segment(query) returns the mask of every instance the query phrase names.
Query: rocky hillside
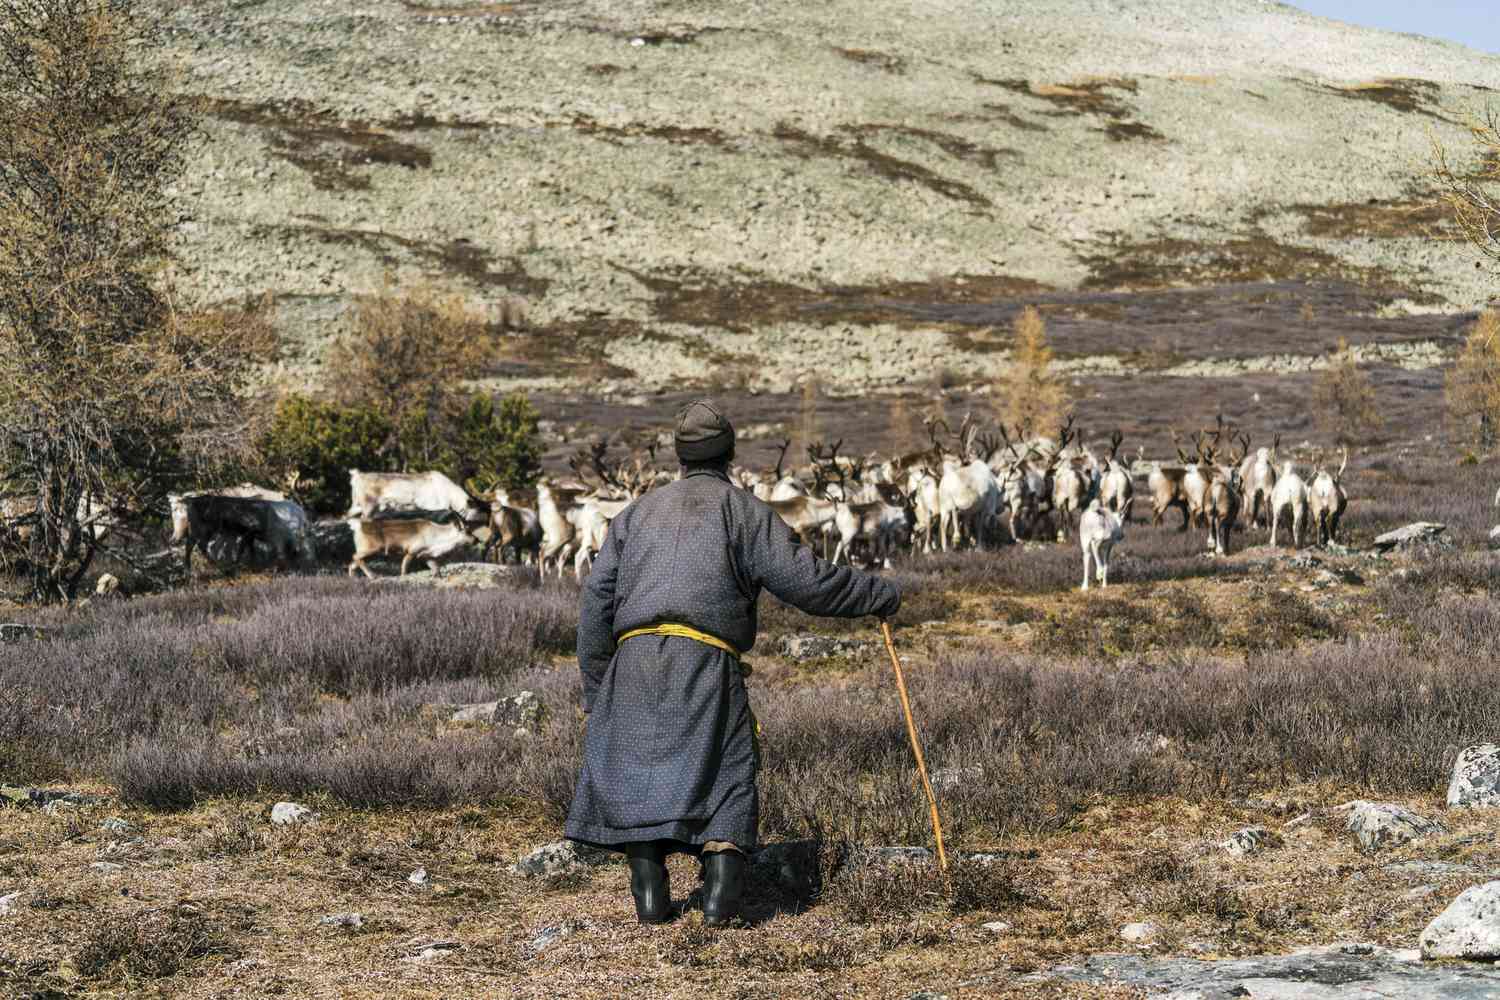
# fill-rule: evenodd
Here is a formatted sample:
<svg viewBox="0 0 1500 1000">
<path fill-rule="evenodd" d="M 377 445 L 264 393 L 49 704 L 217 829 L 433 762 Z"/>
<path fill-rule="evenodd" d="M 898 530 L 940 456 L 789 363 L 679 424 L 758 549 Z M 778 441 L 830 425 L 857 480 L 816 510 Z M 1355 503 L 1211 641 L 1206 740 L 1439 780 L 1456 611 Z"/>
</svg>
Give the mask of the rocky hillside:
<svg viewBox="0 0 1500 1000">
<path fill-rule="evenodd" d="M 174 58 L 185 63 L 184 88 L 211 98 L 210 142 L 185 183 L 187 253 L 209 302 L 272 291 L 281 297 L 289 382 L 323 381 L 317 358 L 352 294 L 423 275 L 525 313 L 526 325 L 490 373 L 493 384 L 565 391 L 606 386 L 631 391 L 687 382 L 785 392 L 809 372 L 836 394 L 913 383 L 945 369 L 981 376 L 1004 362 L 1004 341 L 986 333 L 1026 301 L 1040 301 L 1064 322 L 1056 346 L 1072 363 L 1117 374 L 1183 364 L 1181 342 L 1156 351 L 1130 315 L 1132 292 L 1251 285 L 1305 320 L 1289 364 L 1306 367 L 1331 337 L 1315 317 L 1335 317 L 1379 358 L 1419 367 L 1441 359 L 1428 336 L 1443 316 L 1475 309 L 1497 286 L 1450 233 L 1425 177 L 1434 140 L 1472 159 L 1462 121 L 1500 87 L 1500 58 L 1439 41 L 1354 28 L 1259 0 L 1044 0 L 833 3 L 555 0 L 440 4 L 407 0 L 204 0 L 174 6 Z M 1197 360 L 1242 356 L 1273 328 L 1217 323 L 1185 333 Z M 1182 320 L 1170 297 L 1153 315 L 1169 325 Z"/>
</svg>

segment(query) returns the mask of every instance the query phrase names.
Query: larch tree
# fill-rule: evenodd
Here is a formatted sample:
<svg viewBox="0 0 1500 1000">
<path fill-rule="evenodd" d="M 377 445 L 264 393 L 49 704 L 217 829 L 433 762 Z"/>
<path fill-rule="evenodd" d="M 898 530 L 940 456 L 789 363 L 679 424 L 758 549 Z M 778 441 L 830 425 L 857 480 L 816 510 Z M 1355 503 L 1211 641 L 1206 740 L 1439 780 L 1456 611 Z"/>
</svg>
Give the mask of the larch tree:
<svg viewBox="0 0 1500 1000">
<path fill-rule="evenodd" d="M 1321 373 L 1316 384 L 1315 395 L 1323 422 L 1338 444 L 1354 444 L 1363 442 L 1384 424 L 1377 407 L 1374 388 L 1367 373 L 1360 368 L 1357 356 L 1345 338 L 1340 338 L 1326 368 Z"/>
<path fill-rule="evenodd" d="M 1071 411 L 1072 405 L 1064 380 L 1053 367 L 1053 353 L 1047 341 L 1045 321 L 1035 306 L 1027 306 L 1016 318 L 1013 329 L 1013 343 L 1010 364 L 999 384 L 999 415 L 1006 424 L 1015 427 L 1022 437 L 1049 431 L 1063 422 Z"/>
<path fill-rule="evenodd" d="M 174 289 L 173 235 L 180 214 L 171 194 L 199 134 L 194 104 L 174 93 L 169 77 L 158 66 L 164 32 L 163 9 L 128 0 L 0 0 L 0 493 L 10 514 L 0 536 L 0 555 L 11 567 L 24 567 L 37 600 L 73 599 L 95 556 L 105 528 L 161 506 L 163 493 L 240 445 L 244 423 L 238 396 L 268 345 L 269 326 L 257 311 L 189 312 Z"/>
<path fill-rule="evenodd" d="M 1495 427 L 1500 420 L 1500 312 L 1490 310 L 1481 314 L 1468 334 L 1454 366 L 1447 375 L 1445 389 L 1450 416 L 1459 425 L 1470 425 L 1473 429 L 1476 441 L 1481 450 L 1493 447 Z"/>
</svg>

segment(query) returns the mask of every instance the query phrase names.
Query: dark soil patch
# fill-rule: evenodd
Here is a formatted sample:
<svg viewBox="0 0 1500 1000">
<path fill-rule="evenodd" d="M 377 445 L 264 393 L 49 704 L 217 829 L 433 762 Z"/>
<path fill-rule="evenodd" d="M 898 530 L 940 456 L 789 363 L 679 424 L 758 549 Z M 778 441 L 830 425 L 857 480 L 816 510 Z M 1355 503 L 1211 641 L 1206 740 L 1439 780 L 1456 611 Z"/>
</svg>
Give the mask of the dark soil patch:
<svg viewBox="0 0 1500 1000">
<path fill-rule="evenodd" d="M 1047 287 L 1033 281 L 1001 275 L 958 275 L 931 282 L 892 282 L 878 285 L 811 288 L 768 280 L 729 282 L 722 276 L 684 269 L 648 274 L 616 266 L 655 293 L 654 312 L 661 321 L 718 327 L 743 333 L 756 327 L 794 319 L 818 324 L 899 322 L 909 317 L 909 307 L 919 303 L 944 302 L 975 302 L 1037 294 Z"/>
<path fill-rule="evenodd" d="M 843 131 L 855 136 L 874 136 L 882 134 L 893 134 L 928 142 L 938 147 L 954 158 L 977 163 L 989 169 L 996 169 L 1000 157 L 1019 158 L 1019 152 L 1013 149 L 982 146 L 961 137 L 933 130 L 890 124 L 867 124 L 856 126 L 844 126 Z"/>
<path fill-rule="evenodd" d="M 990 114 L 986 117 L 994 118 L 1022 131 L 1041 132 L 1050 131 L 1045 125 L 1022 118 L 1014 112 L 1005 104 L 991 102 L 981 105 Z"/>
<path fill-rule="evenodd" d="M 632 373 L 606 362 L 604 352 L 608 345 L 617 338 L 642 334 L 643 326 L 631 320 L 596 316 L 577 320 L 564 321 L 532 329 L 504 339 L 492 365 L 482 373 L 482 377 L 527 378 L 558 376 L 594 381 L 629 377 Z"/>
<path fill-rule="evenodd" d="M 904 72 L 906 67 L 906 61 L 898 56 L 873 50 L 854 48 L 846 48 L 834 47 L 834 51 L 845 59 L 864 65 L 871 66 L 889 73 L 899 74 Z"/>
<path fill-rule="evenodd" d="M 622 73 L 626 71 L 626 67 L 610 63 L 600 63 L 589 65 L 585 67 L 586 71 L 593 75 L 603 77 L 610 77 Z"/>
<path fill-rule="evenodd" d="M 570 123 L 573 129 L 584 134 L 597 136 L 605 141 L 618 144 L 618 140 L 629 138 L 650 137 L 681 145 L 704 145 L 722 147 L 729 144 L 729 138 L 718 129 L 701 127 L 631 124 L 619 126 L 602 123 L 588 116 L 575 116 Z"/>
<path fill-rule="evenodd" d="M 403 0 L 403 7 L 411 13 L 432 17 L 467 18 L 480 18 L 520 13 L 524 8 L 535 5 L 515 2 L 497 3 L 483 3 L 444 5 L 431 5 Z"/>
<path fill-rule="evenodd" d="M 966 184 L 946 178 L 918 164 L 881 152 L 861 139 L 846 143 L 832 137 L 818 136 L 783 122 L 772 133 L 772 137 L 782 142 L 790 154 L 802 159 L 829 157 L 852 161 L 878 176 L 892 180 L 913 182 L 952 200 L 965 202 L 980 207 L 989 207 L 990 201 Z"/>
<path fill-rule="evenodd" d="M 1305 231 L 1312 236 L 1341 239 L 1363 237 L 1393 238 L 1410 237 L 1444 238 L 1433 231 L 1448 228 L 1453 221 L 1451 208 L 1438 201 L 1387 201 L 1372 199 L 1367 201 L 1324 205 L 1293 204 L 1289 209 L 1303 216 L 1306 221 Z"/>
<path fill-rule="evenodd" d="M 318 190 L 366 190 L 372 185 L 369 177 L 357 170 L 372 165 L 393 165 L 413 169 L 426 169 L 432 166 L 432 155 L 426 148 L 397 138 L 381 129 L 363 122 L 335 120 L 328 112 L 297 101 L 252 103 L 223 99 L 208 100 L 207 112 L 221 119 L 267 129 L 266 140 L 274 155 L 308 173 Z"/>
<path fill-rule="evenodd" d="M 1403 113 L 1415 113 L 1446 122 L 1451 120 L 1439 112 L 1440 102 L 1440 86 L 1430 81 L 1407 78 L 1394 78 L 1346 86 L 1321 85 L 1304 82 L 1304 86 L 1348 99 L 1377 103 Z"/>
<path fill-rule="evenodd" d="M 1034 84 L 1024 79 L 991 79 L 976 76 L 977 82 L 1002 88 L 1021 95 L 1046 101 L 1063 113 L 1075 115 L 1094 114 L 1121 119 L 1128 118 L 1132 109 L 1111 92 L 1135 93 L 1139 89 L 1136 81 L 1124 78 L 1096 80 L 1067 84 Z"/>
<path fill-rule="evenodd" d="M 1110 139 L 1119 142 L 1124 142 L 1137 140 L 1160 141 L 1166 141 L 1166 137 L 1150 126 L 1140 122 L 1115 120 L 1110 122 L 1102 129 Z"/>
<path fill-rule="evenodd" d="M 400 264 L 396 252 L 401 249 L 445 274 L 463 277 L 479 288 L 500 288 L 538 298 L 545 295 L 551 281 L 529 275 L 519 261 L 509 258 L 497 260 L 492 252 L 461 238 L 442 243 L 418 240 L 391 233 L 308 225 L 260 227 L 256 235 L 293 234 L 307 236 L 324 243 L 358 247 L 374 255 L 390 268 Z"/>
<path fill-rule="evenodd" d="M 1351 265 L 1323 250 L 1282 244 L 1261 232 L 1252 232 L 1236 239 L 1214 244 L 1182 239 L 1163 238 L 1132 243 L 1123 241 L 1081 257 L 1092 273 L 1082 286 L 1086 289 L 1145 289 L 1235 283 L 1319 280 L 1349 281 L 1377 288 L 1396 288 L 1399 282 L 1381 269 Z"/>
</svg>

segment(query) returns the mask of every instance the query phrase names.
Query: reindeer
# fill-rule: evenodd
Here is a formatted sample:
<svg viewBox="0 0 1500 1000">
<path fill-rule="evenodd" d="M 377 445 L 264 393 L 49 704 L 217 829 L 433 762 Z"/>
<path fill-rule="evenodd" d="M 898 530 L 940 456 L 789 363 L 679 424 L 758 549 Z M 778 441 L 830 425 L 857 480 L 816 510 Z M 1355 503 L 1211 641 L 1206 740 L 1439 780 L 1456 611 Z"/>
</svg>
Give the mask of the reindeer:
<svg viewBox="0 0 1500 1000">
<path fill-rule="evenodd" d="M 1108 570 L 1112 547 L 1124 539 L 1123 521 L 1118 514 L 1104 507 L 1096 497 L 1080 517 L 1079 538 L 1083 551 L 1084 573 L 1082 589 L 1086 591 L 1090 586 L 1090 563 L 1091 557 L 1095 576 L 1101 586 L 1107 587 Z"/>
<path fill-rule="evenodd" d="M 1311 518 L 1317 529 L 1319 546 L 1336 541 L 1340 522 L 1347 505 L 1347 495 L 1341 483 L 1342 478 L 1347 466 L 1348 450 L 1346 445 L 1343 449 L 1340 465 L 1336 473 L 1329 473 L 1326 468 L 1320 467 L 1308 492 L 1308 505 Z"/>
<path fill-rule="evenodd" d="M 948 551 L 951 537 L 954 547 L 960 546 L 966 536 L 979 545 L 991 536 L 998 519 L 1001 500 L 1000 486 L 988 464 L 975 456 L 973 449 L 977 435 L 971 415 L 965 414 L 957 439 L 959 448 L 956 459 L 945 459 L 938 485 L 940 539 L 943 551 Z"/>
<path fill-rule="evenodd" d="M 495 561 L 504 564 L 506 548 L 514 549 L 517 564 L 539 560 L 544 534 L 537 511 L 511 504 L 509 494 L 501 489 L 478 495 L 490 503 L 490 536 L 485 545 L 482 557 L 487 559 L 491 551 L 495 551 Z"/>
<path fill-rule="evenodd" d="M 777 499 L 789 499 L 793 497 L 807 495 L 807 491 L 801 480 L 793 475 L 783 472 L 783 466 L 786 454 L 791 444 L 791 439 L 784 439 L 778 447 L 778 456 L 775 468 L 769 480 L 762 479 L 754 484 L 753 491 L 757 498 L 766 501 Z"/>
<path fill-rule="evenodd" d="M 1028 538 L 1040 517 L 1052 509 L 1052 497 L 1047 482 L 1045 471 L 1032 464 L 1041 460 L 1041 455 L 1029 445 L 1024 454 L 1018 450 L 1003 424 L 999 424 L 999 442 L 992 438 L 982 439 L 987 463 L 1001 488 L 1002 506 L 1009 511 L 1012 540 L 1020 540 L 1022 526 Z"/>
<path fill-rule="evenodd" d="M 1210 533 L 1209 542 L 1216 555 L 1227 555 L 1230 534 L 1241 509 L 1242 497 L 1239 467 L 1244 456 L 1243 450 L 1237 454 L 1232 453 L 1228 465 L 1210 464 L 1211 476 L 1205 498 L 1205 510 Z M 1216 457 L 1216 449 L 1209 452 L 1209 459 Z M 1241 448 L 1248 448 L 1248 440 L 1244 440 Z"/>
<path fill-rule="evenodd" d="M 913 498 L 890 486 L 881 486 L 879 500 L 863 503 L 837 503 L 834 522 L 839 534 L 839 541 L 832 560 L 836 564 L 842 555 L 852 565 L 852 547 L 861 541 L 869 546 L 872 563 L 890 569 L 892 552 L 909 542 L 915 521 Z"/>
<path fill-rule="evenodd" d="M 1308 489 L 1303 479 L 1297 474 L 1291 461 L 1285 462 L 1272 490 L 1270 505 L 1271 511 L 1270 544 L 1275 547 L 1280 516 L 1283 509 L 1290 508 L 1292 516 L 1292 547 L 1296 548 L 1301 544 L 1304 522 L 1306 518 L 1309 504 Z"/>
<path fill-rule="evenodd" d="M 1250 523 L 1262 527 L 1268 526 L 1270 518 L 1270 501 L 1276 478 L 1275 459 L 1281 435 L 1277 434 L 1274 438 L 1272 447 L 1268 449 L 1264 447 L 1257 449 L 1253 455 L 1249 455 L 1250 439 L 1246 434 L 1244 440 L 1247 457 L 1241 462 L 1239 470 Z"/>
<path fill-rule="evenodd" d="M 1167 510 L 1175 507 L 1181 510 L 1184 519 L 1178 531 L 1187 531 L 1190 524 L 1189 501 L 1185 483 L 1187 472 L 1187 467 L 1165 467 L 1159 462 L 1154 462 L 1147 481 L 1152 500 L 1153 513 L 1152 526 L 1161 526 Z M 1179 447 L 1179 456 L 1186 460 Z"/>
<path fill-rule="evenodd" d="M 539 562 L 541 575 L 545 578 L 549 566 L 555 561 L 559 578 L 562 574 L 564 562 L 578 551 L 579 543 L 574 522 L 567 514 L 586 491 L 584 487 L 570 488 L 542 479 L 537 483 L 537 515 L 542 529 L 543 537 Z"/>
<path fill-rule="evenodd" d="M 1057 541 L 1065 541 L 1069 538 L 1072 514 L 1081 513 L 1097 490 L 1097 484 L 1087 462 L 1093 458 L 1091 453 L 1076 449 L 1072 457 L 1064 457 L 1068 444 L 1075 438 L 1072 429 L 1073 417 L 1069 416 L 1066 422 L 1059 430 L 1059 444 L 1049 464 L 1048 474 L 1051 484 L 1052 507 L 1059 515 Z"/>
<path fill-rule="evenodd" d="M 1108 510 L 1121 516 L 1125 522 L 1130 522 L 1133 511 L 1133 479 L 1128 467 L 1118 461 L 1117 454 L 1124 435 L 1117 429 L 1111 433 L 1110 448 L 1099 477 L 1098 495 L 1102 505 Z"/>
<path fill-rule="evenodd" d="M 1188 458 L 1174 429 L 1172 436 L 1179 458 L 1184 467 L 1182 489 L 1186 504 L 1186 524 L 1190 522 L 1201 528 L 1207 528 L 1205 506 L 1210 474 L 1205 467 L 1210 464 L 1205 454 L 1205 431 L 1196 431 L 1194 437 L 1195 457 Z"/>
</svg>

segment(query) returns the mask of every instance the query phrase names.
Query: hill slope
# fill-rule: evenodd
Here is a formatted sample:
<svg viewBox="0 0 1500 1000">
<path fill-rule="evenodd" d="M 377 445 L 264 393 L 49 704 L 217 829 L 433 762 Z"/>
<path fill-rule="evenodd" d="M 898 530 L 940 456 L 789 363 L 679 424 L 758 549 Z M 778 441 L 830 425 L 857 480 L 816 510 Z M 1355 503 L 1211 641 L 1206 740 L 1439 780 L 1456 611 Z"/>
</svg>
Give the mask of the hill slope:
<svg viewBox="0 0 1500 1000">
<path fill-rule="evenodd" d="M 1462 110 L 1480 108 L 1500 82 L 1500 59 L 1442 42 L 1351 27 L 1254 0 L 860 3 L 336 2 L 218 0 L 179 7 L 174 54 L 187 64 L 185 88 L 213 98 L 212 139 L 183 188 L 190 210 L 187 251 L 208 301 L 272 291 L 282 296 L 291 380 L 321 380 L 316 360 L 351 294 L 377 287 L 386 272 L 431 275 L 488 301 L 524 299 L 531 328 L 492 373 L 495 385 L 648 387 L 692 381 L 783 391 L 808 370 L 842 393 L 927 379 L 944 365 L 981 377 L 1003 361 L 1002 343 L 978 343 L 966 331 L 1005 322 L 1016 303 L 1041 296 L 1084 325 L 1118 319 L 1122 290 L 1253 285 L 1286 292 L 1289 308 L 1348 318 L 1385 317 L 1394 343 L 1431 329 L 1432 316 L 1475 308 L 1493 288 L 1463 245 L 1429 238 L 1445 228 L 1424 176 L 1433 138 L 1468 157 Z M 1191 335 L 1211 355 L 1233 355 L 1256 337 L 1218 327 Z M 1062 340 L 1060 350 L 1113 372 L 1131 370 Z M 1301 344 L 1309 356 L 1327 345 L 1321 327 Z M 1109 356 L 1148 348 L 1123 342 Z"/>
</svg>

